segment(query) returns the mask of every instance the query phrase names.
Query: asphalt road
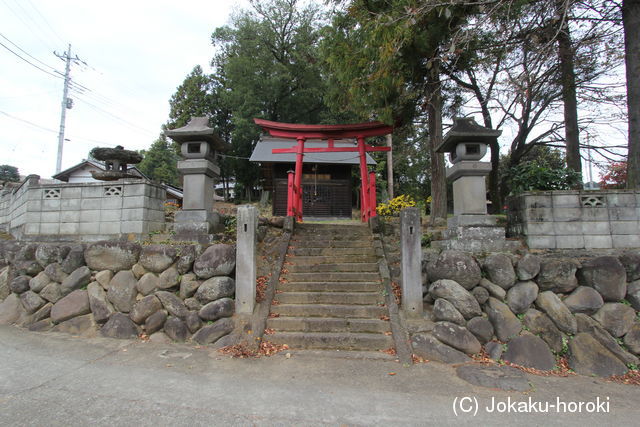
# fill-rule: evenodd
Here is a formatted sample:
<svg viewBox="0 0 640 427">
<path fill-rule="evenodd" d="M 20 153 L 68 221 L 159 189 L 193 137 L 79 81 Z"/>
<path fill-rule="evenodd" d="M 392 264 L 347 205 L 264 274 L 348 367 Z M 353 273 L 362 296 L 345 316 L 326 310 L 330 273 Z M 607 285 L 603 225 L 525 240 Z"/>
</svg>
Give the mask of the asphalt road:
<svg viewBox="0 0 640 427">
<path fill-rule="evenodd" d="M 640 414 L 640 387 L 616 384 L 586 377 L 561 378 L 528 376 L 533 390 L 525 393 L 494 390 L 471 385 L 457 377 L 452 367 L 432 362 L 407 367 L 390 360 L 346 358 L 344 353 L 292 353 L 289 359 L 282 354 L 267 358 L 245 360 L 233 359 L 206 348 L 196 348 L 190 345 L 159 344 L 98 338 L 88 339 L 59 334 L 30 332 L 10 326 L 0 326 L 0 425 L 14 426 L 27 425 L 68 426 L 73 425 L 173 425 L 440 425 L 555 425 L 637 425 Z M 593 402 L 598 398 L 609 403 L 607 413 L 567 413 L 488 413 L 494 402 L 525 401 L 555 403 L 558 398 L 565 402 Z M 470 409 L 477 399 L 478 414 L 461 412 Z M 452 407 L 456 396 L 463 405 L 457 407 L 458 417 Z"/>
</svg>

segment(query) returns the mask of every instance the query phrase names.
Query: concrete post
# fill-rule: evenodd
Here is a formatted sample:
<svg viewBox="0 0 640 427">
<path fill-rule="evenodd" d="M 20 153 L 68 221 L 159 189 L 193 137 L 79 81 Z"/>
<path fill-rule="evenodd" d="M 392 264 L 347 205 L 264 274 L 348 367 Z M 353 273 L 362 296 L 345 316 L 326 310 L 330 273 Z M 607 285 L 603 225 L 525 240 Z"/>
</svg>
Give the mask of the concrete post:
<svg viewBox="0 0 640 427">
<path fill-rule="evenodd" d="M 254 309 L 256 297 L 257 261 L 257 255 L 256 251 L 258 216 L 256 207 L 251 206 L 240 206 L 237 212 L 237 242 L 236 265 L 236 313 L 252 314 Z"/>
<path fill-rule="evenodd" d="M 410 207 L 402 210 L 400 214 L 401 235 L 402 291 L 402 299 L 401 304 L 404 312 L 407 317 L 421 317 L 423 310 L 423 302 L 421 276 L 421 266 L 422 260 L 421 241 L 422 237 L 420 212 L 418 207 Z"/>
</svg>

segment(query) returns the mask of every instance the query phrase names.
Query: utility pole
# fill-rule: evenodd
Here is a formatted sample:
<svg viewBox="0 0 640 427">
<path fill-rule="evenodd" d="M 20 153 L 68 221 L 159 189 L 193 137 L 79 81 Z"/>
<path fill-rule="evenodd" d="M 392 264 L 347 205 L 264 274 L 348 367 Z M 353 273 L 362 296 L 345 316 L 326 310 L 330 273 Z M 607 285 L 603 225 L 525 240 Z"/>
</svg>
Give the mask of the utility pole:
<svg viewBox="0 0 640 427">
<path fill-rule="evenodd" d="M 63 147 L 64 143 L 64 137 L 66 114 L 66 109 L 72 108 L 73 102 L 68 96 L 70 77 L 71 53 L 71 46 L 69 43 L 67 52 L 61 55 L 54 52 L 55 55 L 66 62 L 63 93 L 61 108 L 61 116 L 59 133 L 58 138 L 58 144 L 56 168 L 56 174 L 61 171 Z"/>
</svg>

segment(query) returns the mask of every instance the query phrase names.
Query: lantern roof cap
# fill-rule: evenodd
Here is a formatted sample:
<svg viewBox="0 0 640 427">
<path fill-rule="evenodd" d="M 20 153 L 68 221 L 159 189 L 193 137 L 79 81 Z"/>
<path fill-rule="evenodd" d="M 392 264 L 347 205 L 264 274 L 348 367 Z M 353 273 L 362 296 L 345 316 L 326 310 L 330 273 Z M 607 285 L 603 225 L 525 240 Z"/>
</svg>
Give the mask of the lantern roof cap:
<svg viewBox="0 0 640 427">
<path fill-rule="evenodd" d="M 204 141 L 209 143 L 217 150 L 226 150 L 227 146 L 217 134 L 214 129 L 209 126 L 207 117 L 191 117 L 187 125 L 176 129 L 168 130 L 164 132 L 166 136 L 179 143 L 194 142 Z"/>
<path fill-rule="evenodd" d="M 465 142 L 471 143 L 471 142 L 488 144 L 495 141 L 502 134 L 502 130 L 496 130 L 485 127 L 478 124 L 473 117 L 455 117 L 453 125 L 445 135 L 441 144 L 436 149 L 437 152 L 451 152 L 455 151 L 455 147 L 460 143 Z"/>
</svg>

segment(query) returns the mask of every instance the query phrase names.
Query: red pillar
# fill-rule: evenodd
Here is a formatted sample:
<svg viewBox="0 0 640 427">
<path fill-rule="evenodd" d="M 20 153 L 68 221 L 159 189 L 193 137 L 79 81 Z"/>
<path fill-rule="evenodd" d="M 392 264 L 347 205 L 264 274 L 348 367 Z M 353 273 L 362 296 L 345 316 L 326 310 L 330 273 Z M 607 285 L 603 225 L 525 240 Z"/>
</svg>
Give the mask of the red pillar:
<svg viewBox="0 0 640 427">
<path fill-rule="evenodd" d="M 377 213 L 376 208 L 377 208 L 376 179 L 375 172 L 370 172 L 369 175 L 370 197 L 370 201 L 369 205 L 370 211 L 370 217 L 376 217 Z"/>
<path fill-rule="evenodd" d="M 295 216 L 295 192 L 294 188 L 295 184 L 294 183 L 294 179 L 295 173 L 292 171 L 288 171 L 288 185 L 287 212 L 287 216 Z"/>
<path fill-rule="evenodd" d="M 369 188 L 368 175 L 369 177 L 366 160 L 365 142 L 364 137 L 358 137 L 358 147 L 360 159 L 361 185 L 361 218 L 362 222 L 367 222 L 369 218 Z"/>
<path fill-rule="evenodd" d="M 295 196 L 296 196 L 294 205 L 296 208 L 296 216 L 298 221 L 302 221 L 303 211 L 302 192 L 303 194 L 302 183 L 303 167 L 304 147 L 305 139 L 299 137 L 297 140 L 298 143 L 297 148 L 296 158 L 295 181 Z"/>
</svg>

